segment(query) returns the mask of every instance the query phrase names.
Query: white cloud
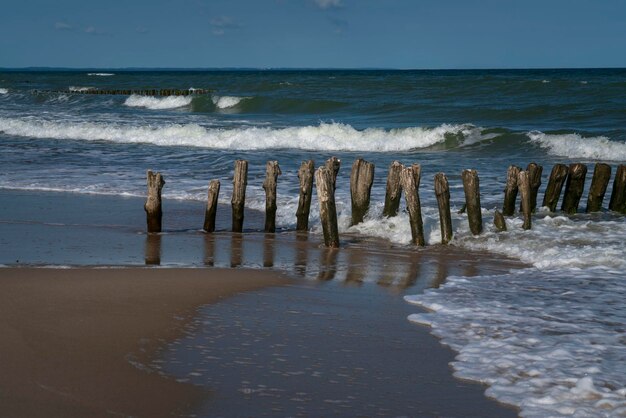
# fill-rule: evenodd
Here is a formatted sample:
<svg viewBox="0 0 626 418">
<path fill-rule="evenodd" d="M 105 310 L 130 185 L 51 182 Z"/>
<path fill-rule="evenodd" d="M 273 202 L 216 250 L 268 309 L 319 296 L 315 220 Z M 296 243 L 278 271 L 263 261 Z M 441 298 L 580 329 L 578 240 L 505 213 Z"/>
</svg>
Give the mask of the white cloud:
<svg viewBox="0 0 626 418">
<path fill-rule="evenodd" d="M 328 9 L 343 7 L 342 0 L 314 0 L 318 7 L 322 9 Z"/>
<path fill-rule="evenodd" d="M 55 22 L 54 27 L 57 30 L 72 30 L 74 29 L 73 26 L 65 22 Z"/>
<path fill-rule="evenodd" d="M 228 16 L 220 16 L 210 19 L 209 23 L 212 28 L 212 33 L 217 36 L 221 36 L 225 34 L 227 30 L 236 29 L 242 26 L 232 18 Z"/>
<path fill-rule="evenodd" d="M 93 26 L 86 26 L 83 31 L 88 34 L 93 35 L 111 35 L 105 31 L 99 29 Z"/>
</svg>

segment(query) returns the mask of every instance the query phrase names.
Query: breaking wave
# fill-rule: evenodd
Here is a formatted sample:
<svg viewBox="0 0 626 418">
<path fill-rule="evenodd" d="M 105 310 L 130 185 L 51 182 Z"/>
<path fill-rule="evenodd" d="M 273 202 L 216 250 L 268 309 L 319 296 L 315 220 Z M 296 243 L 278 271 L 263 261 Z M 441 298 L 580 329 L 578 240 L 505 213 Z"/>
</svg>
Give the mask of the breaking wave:
<svg viewBox="0 0 626 418">
<path fill-rule="evenodd" d="M 116 74 L 112 73 L 89 73 L 86 75 L 91 76 L 113 76 Z"/>
<path fill-rule="evenodd" d="M 155 110 L 172 109 L 187 106 L 192 102 L 192 96 L 168 96 L 161 98 L 147 96 L 135 95 L 133 94 L 126 99 L 124 105 L 131 107 L 141 107 Z"/>
<path fill-rule="evenodd" d="M 72 92 L 82 92 L 89 91 L 95 89 L 92 87 L 85 87 L 73 86 L 69 86 L 69 91 Z"/>
<path fill-rule="evenodd" d="M 215 106 L 220 109 L 224 109 L 231 108 L 236 106 L 243 100 L 248 99 L 248 97 L 221 96 L 212 96 L 212 100 Z"/>
<path fill-rule="evenodd" d="M 388 130 L 377 128 L 358 130 L 347 124 L 333 123 L 322 123 L 317 126 L 291 127 L 284 128 L 250 127 L 232 129 L 203 127 L 197 124 L 173 124 L 162 126 L 133 126 L 111 123 L 78 123 L 12 118 L 0 118 L 0 130 L 8 134 L 25 137 L 82 140 L 92 141 L 101 140 L 122 143 L 148 143 L 161 146 L 190 146 L 217 149 L 246 150 L 273 149 L 291 149 L 337 151 L 367 151 L 382 152 L 405 151 L 426 148 L 452 139 L 462 143 L 467 138 L 474 142 L 476 136 L 480 135 L 481 129 L 472 125 L 454 125 L 444 124 L 434 128 L 414 127 Z M 163 99 L 146 98 L 139 96 L 134 103 L 156 103 L 161 107 Z M 184 97 L 172 97 L 173 100 L 192 100 Z"/>
<path fill-rule="evenodd" d="M 0 88 L 0 94 L 8 94 L 8 89 L 4 88 Z"/>
<path fill-rule="evenodd" d="M 621 161 L 626 160 L 626 142 L 613 141 L 604 136 L 590 137 L 584 137 L 578 134 L 548 134 L 538 131 L 533 131 L 526 134 L 532 142 L 547 150 L 549 154 L 571 158 L 579 158 L 592 160 L 596 159 L 614 161 Z"/>
</svg>

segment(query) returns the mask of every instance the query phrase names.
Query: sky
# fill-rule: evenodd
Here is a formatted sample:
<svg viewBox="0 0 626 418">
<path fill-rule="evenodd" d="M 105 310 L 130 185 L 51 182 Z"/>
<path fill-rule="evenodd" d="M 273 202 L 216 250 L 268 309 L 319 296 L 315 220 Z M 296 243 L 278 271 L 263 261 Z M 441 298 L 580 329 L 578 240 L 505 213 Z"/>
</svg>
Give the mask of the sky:
<svg viewBox="0 0 626 418">
<path fill-rule="evenodd" d="M 35 66 L 85 68 L 233 68 L 387 68 L 412 69 L 512 68 L 626 67 L 626 0 L 105 0 L 0 0 L 0 68 L 14 68 Z"/>
</svg>

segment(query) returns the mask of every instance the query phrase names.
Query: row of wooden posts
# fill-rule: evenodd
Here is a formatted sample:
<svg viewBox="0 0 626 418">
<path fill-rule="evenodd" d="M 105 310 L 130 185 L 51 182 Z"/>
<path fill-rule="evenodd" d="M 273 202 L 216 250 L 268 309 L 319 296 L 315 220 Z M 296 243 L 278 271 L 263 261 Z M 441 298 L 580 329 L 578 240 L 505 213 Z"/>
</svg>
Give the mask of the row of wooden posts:
<svg viewBox="0 0 626 418">
<path fill-rule="evenodd" d="M 64 93 L 98 95 L 130 95 L 155 96 L 179 96 L 202 95 L 211 93 L 211 90 L 203 89 L 139 89 L 141 90 L 133 89 L 110 89 L 106 90 L 100 89 L 82 89 L 80 90 L 35 90 L 34 93 L 37 94 Z"/>
<path fill-rule="evenodd" d="M 320 216 L 325 246 L 338 248 L 339 242 L 335 196 L 336 179 L 342 161 L 332 156 L 324 165 L 315 170 L 313 160 L 303 161 L 298 171 L 299 187 L 299 201 L 296 213 L 297 231 L 308 231 L 308 225 L 314 178 L 316 184 Z M 407 210 L 409 216 L 413 243 L 420 246 L 425 245 L 419 190 L 421 175 L 421 166 L 416 164 L 406 167 L 396 160 L 390 165 L 387 180 L 383 216 L 389 217 L 396 216 L 399 210 L 401 195 L 404 190 Z M 523 215 L 523 229 L 531 229 L 531 215 L 536 209 L 543 167 L 531 162 L 525 170 L 511 164 L 508 170 L 502 211 L 496 209 L 494 219 L 495 228 L 500 231 L 506 230 L 505 216 L 514 216 L 518 191 L 521 199 L 520 211 Z M 577 163 L 571 165 L 557 164 L 553 167 L 545 192 L 542 205 L 555 212 L 564 184 L 565 188 L 561 210 L 568 214 L 576 213 L 583 193 L 587 168 L 585 164 Z M 353 164 L 350 179 L 352 212 L 351 225 L 361 223 L 369 209 L 371 190 L 374 179 L 374 164 L 359 158 Z M 466 202 L 460 212 L 466 212 L 470 230 L 475 236 L 483 231 L 478 172 L 468 168 L 461 173 Z M 247 183 L 248 161 L 238 159 L 235 163 L 231 204 L 232 208 L 232 232 L 243 232 L 245 196 Z M 145 205 L 148 233 L 160 232 L 162 215 L 161 202 L 161 191 L 165 182 L 161 174 L 147 171 L 148 198 Z M 442 242 L 446 245 L 452 238 L 452 228 L 449 185 L 445 173 L 437 173 L 434 177 L 434 189 L 438 205 Z M 277 161 L 268 161 L 266 165 L 266 175 L 263 185 L 266 195 L 265 232 L 275 233 L 276 201 L 276 189 L 278 176 L 282 174 Z M 587 201 L 586 213 L 600 211 L 611 175 L 611 167 L 603 163 L 596 163 Z M 618 165 L 608 209 L 626 215 L 626 165 Z M 220 180 L 211 180 L 209 184 L 207 204 L 203 229 L 208 233 L 214 232 L 220 185 Z"/>
</svg>

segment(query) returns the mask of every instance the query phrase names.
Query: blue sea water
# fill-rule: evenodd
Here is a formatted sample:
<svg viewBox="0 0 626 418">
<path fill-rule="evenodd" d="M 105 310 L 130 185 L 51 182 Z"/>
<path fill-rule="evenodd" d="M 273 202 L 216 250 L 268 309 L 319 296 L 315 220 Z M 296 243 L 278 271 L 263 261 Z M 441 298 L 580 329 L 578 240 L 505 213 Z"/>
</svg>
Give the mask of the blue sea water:
<svg viewBox="0 0 626 418">
<path fill-rule="evenodd" d="M 222 180 L 221 203 L 229 203 L 234 159 L 250 160 L 247 208 L 262 211 L 266 202 L 262 187 L 266 160 L 278 160 L 283 171 L 278 183 L 278 232 L 294 229 L 298 190 L 297 168 L 303 160 L 314 159 L 317 166 L 333 154 L 343 160 L 336 189 L 341 233 L 360 238 L 378 237 L 399 248 L 411 242 L 407 214 L 385 220 L 381 215 L 387 166 L 393 161 L 422 164 L 421 196 L 427 243 L 438 244 L 440 237 L 432 175 L 443 170 L 450 180 L 453 207 L 458 210 L 464 201 L 460 172 L 471 167 L 479 171 L 485 232 L 475 238 L 469 232 L 464 214 L 453 214 L 454 245 L 470 250 L 488 251 L 519 259 L 533 267 L 507 275 L 468 280 L 461 277 L 409 299 L 434 311 L 410 319 L 429 324 L 440 337 L 461 353 L 455 366 L 460 376 L 490 383 L 490 395 L 522 408 L 523 416 L 626 416 L 626 335 L 623 306 L 614 299 L 624 300 L 626 257 L 623 241 L 626 231 L 625 217 L 609 212 L 568 216 L 540 209 L 533 219 L 533 230 L 523 232 L 519 216 L 507 219 L 508 233 L 497 233 L 490 225 L 494 209 L 501 206 L 506 169 L 511 163 L 524 167 L 533 160 L 544 167 L 542 194 L 553 163 L 588 163 L 587 191 L 595 162 L 603 161 L 615 167 L 626 162 L 626 69 L 588 70 L 364 71 L 19 71 L 0 72 L 0 190 L 49 191 L 87 195 L 144 196 L 146 169 L 160 170 L 165 176 L 164 198 L 188 202 L 204 201 L 209 179 Z M 376 164 L 371 209 L 363 225 L 349 226 L 349 167 L 358 156 Z M 86 89 L 209 89 L 206 95 L 161 97 L 79 94 Z M 311 222 L 313 235 L 321 231 L 314 199 Z M 503 353 L 496 367 L 483 367 L 485 361 Z M 248 230 L 262 230 L 261 221 L 246 224 Z M 553 320 L 571 326 L 554 332 Z M 490 283 L 500 283 L 496 300 Z M 536 317 L 522 307 L 535 306 L 544 307 L 535 309 Z M 501 318 L 508 318 L 505 333 Z M 217 229 L 228 230 L 225 222 Z"/>
</svg>

